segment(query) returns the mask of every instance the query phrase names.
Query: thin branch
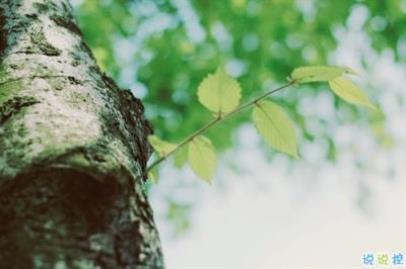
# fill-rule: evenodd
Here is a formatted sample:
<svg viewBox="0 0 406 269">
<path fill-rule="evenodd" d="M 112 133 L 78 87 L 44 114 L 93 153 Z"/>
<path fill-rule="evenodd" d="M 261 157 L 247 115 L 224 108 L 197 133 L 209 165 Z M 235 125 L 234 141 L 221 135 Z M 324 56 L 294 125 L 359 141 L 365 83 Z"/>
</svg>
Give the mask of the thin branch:
<svg viewBox="0 0 406 269">
<path fill-rule="evenodd" d="M 217 117 L 208 123 L 204 126 L 193 133 L 178 144 L 173 150 L 169 152 L 164 156 L 161 157 L 148 166 L 147 171 L 147 172 L 151 170 L 154 167 L 163 161 L 168 157 L 175 153 L 176 151 L 199 135 L 203 133 L 218 122 L 219 122 L 223 119 L 221 117 Z"/>
<path fill-rule="evenodd" d="M 293 80 L 288 83 L 280 87 L 270 91 L 266 92 L 262 95 L 250 101 L 243 104 L 231 111 L 223 115 L 220 115 L 208 123 L 204 126 L 193 133 L 180 142 L 173 150 L 169 152 L 164 156 L 160 157 L 147 167 L 147 172 L 151 171 L 153 168 L 159 164 L 179 150 L 183 146 L 191 141 L 199 135 L 200 135 L 218 123 L 222 122 L 237 113 L 253 105 L 271 95 L 296 83 L 297 81 Z"/>
</svg>

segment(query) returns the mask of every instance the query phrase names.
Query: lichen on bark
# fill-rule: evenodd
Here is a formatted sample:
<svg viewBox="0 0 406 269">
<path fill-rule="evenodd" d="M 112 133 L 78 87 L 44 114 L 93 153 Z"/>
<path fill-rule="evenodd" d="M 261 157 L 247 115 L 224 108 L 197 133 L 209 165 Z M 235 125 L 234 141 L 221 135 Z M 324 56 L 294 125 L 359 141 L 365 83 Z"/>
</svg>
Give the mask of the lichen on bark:
<svg viewBox="0 0 406 269">
<path fill-rule="evenodd" d="M 0 59 L 1 63 L 0 98 L 0 268 L 53 268 L 57 266 L 69 268 L 164 268 L 158 233 L 154 224 L 152 212 L 142 188 L 142 178 L 150 152 L 146 137 L 153 131 L 143 115 L 143 105 L 129 91 L 121 89 L 100 70 L 90 51 L 84 42 L 72 14 L 72 9 L 67 0 L 0 0 Z"/>
</svg>

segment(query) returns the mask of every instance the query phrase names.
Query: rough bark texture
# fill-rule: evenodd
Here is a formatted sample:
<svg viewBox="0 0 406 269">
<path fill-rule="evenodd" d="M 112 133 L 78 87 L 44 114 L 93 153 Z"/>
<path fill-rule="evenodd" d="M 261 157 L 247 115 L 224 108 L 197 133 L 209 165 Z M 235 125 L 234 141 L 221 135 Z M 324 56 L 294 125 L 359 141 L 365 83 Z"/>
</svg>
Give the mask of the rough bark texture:
<svg viewBox="0 0 406 269">
<path fill-rule="evenodd" d="M 142 188 L 140 177 L 143 173 L 150 150 L 145 137 L 152 131 L 143 116 L 143 105 L 127 91 L 119 89 L 113 81 L 100 71 L 90 51 L 84 42 L 72 14 L 72 9 L 67 0 L 0 0 L 0 225 L 0 268 L 163 268 L 163 263 L 158 234 L 155 227 L 151 210 Z"/>
</svg>

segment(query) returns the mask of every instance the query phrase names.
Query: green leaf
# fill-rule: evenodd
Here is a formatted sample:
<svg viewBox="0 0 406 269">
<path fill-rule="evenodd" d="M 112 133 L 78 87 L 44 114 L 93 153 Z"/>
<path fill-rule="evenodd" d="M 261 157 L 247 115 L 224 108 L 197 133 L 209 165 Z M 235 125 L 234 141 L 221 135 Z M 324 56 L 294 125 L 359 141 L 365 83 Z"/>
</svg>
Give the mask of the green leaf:
<svg viewBox="0 0 406 269">
<path fill-rule="evenodd" d="M 150 135 L 149 137 L 148 135 L 148 140 L 154 149 L 154 150 L 158 152 L 160 156 L 165 156 L 170 152 L 174 150 L 177 146 L 178 145 L 170 143 L 162 140 L 158 137 L 154 135 Z"/>
<path fill-rule="evenodd" d="M 198 88 L 198 97 L 200 102 L 208 109 L 216 114 L 223 114 L 231 111 L 238 106 L 241 96 L 241 89 L 239 83 L 234 79 L 226 74 L 222 69 L 218 68 L 215 74 L 211 74 L 206 77 L 201 83 Z"/>
<path fill-rule="evenodd" d="M 281 107 L 274 103 L 269 101 L 263 101 L 255 105 L 256 106 L 253 111 L 253 119 L 257 129 L 259 133 L 263 136 L 265 140 L 269 145 L 277 150 L 281 151 L 290 155 L 294 157 L 298 157 L 297 150 L 297 142 L 296 138 L 295 131 L 293 124 L 287 115 L 282 109 Z"/>
<path fill-rule="evenodd" d="M 188 152 L 188 147 L 184 145 L 180 148 L 178 150 L 175 154 L 174 159 L 174 163 L 175 167 L 179 168 L 183 167 L 186 162 L 187 162 Z"/>
<path fill-rule="evenodd" d="M 351 69 L 346 67 L 326 66 L 307 66 L 303 67 L 295 68 L 291 74 L 291 79 L 295 80 L 300 83 L 316 82 L 321 81 L 329 81 L 340 76 L 344 74 L 357 74 Z"/>
<path fill-rule="evenodd" d="M 198 136 L 191 141 L 188 148 L 188 159 L 192 169 L 197 175 L 206 181 L 210 183 L 215 172 L 216 162 L 216 157 L 213 146 L 210 140 L 202 136 Z"/>
<path fill-rule="evenodd" d="M 330 81 L 329 84 L 334 93 L 344 100 L 348 102 L 353 104 L 365 106 L 371 109 L 377 110 L 376 108 L 370 101 L 368 97 L 362 89 L 357 86 L 350 80 L 344 77 L 339 77 Z"/>
</svg>

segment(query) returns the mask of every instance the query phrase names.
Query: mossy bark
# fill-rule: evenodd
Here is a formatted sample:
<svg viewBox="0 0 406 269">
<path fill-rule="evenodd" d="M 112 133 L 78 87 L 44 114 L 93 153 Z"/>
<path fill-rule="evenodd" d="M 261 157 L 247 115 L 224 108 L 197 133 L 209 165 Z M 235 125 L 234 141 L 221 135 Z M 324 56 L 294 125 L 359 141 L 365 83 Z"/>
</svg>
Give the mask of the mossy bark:
<svg viewBox="0 0 406 269">
<path fill-rule="evenodd" d="M 150 150 L 146 137 L 152 130 L 143 115 L 143 106 L 129 91 L 121 89 L 99 69 L 89 49 L 83 41 L 81 33 L 72 15 L 72 9 L 67 0 L 0 0 L 0 239 L 0 268 L 164 268 L 158 233 L 154 224 L 152 212 L 142 188 L 142 180 Z"/>
</svg>

